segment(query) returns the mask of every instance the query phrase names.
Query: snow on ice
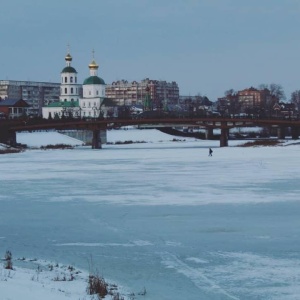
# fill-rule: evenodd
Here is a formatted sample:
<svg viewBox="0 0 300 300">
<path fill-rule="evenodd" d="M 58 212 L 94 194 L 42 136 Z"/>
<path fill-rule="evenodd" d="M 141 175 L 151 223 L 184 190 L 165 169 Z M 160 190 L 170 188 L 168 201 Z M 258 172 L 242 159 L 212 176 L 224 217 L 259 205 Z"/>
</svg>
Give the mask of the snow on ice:
<svg viewBox="0 0 300 300">
<path fill-rule="evenodd" d="M 38 257 L 37 261 L 14 259 L 14 271 L 9 271 L 0 266 L 0 300 L 70 299 L 87 300 L 86 289 L 88 270 L 86 259 L 92 256 L 96 266 L 107 281 L 115 283 L 126 300 L 133 291 L 136 299 L 160 300 L 237 299 L 249 300 L 260 299 L 300 299 L 299 197 L 299 186 L 300 174 L 298 166 L 300 149 L 298 141 L 287 140 L 277 147 L 239 147 L 244 141 L 229 141 L 229 147 L 219 148 L 219 141 L 204 141 L 167 135 L 153 129 L 142 130 L 128 129 L 108 131 L 108 143 L 100 150 L 94 150 L 78 141 L 55 132 L 21 133 L 17 134 L 17 141 L 34 148 L 51 144 L 69 144 L 77 147 L 66 150 L 51 150 L 29 149 L 22 153 L 1 155 L 0 192 L 0 258 L 8 249 L 17 257 Z M 80 272 L 73 281 L 55 281 L 56 276 L 71 276 L 68 267 L 70 263 Z M 112 143 L 129 140 L 144 143 L 124 144 L 116 145 Z M 50 261 L 58 261 L 58 267 L 49 270 Z M 208 147 L 214 148 L 213 157 L 208 157 Z M 147 290 L 147 296 L 138 295 L 144 286 Z"/>
</svg>

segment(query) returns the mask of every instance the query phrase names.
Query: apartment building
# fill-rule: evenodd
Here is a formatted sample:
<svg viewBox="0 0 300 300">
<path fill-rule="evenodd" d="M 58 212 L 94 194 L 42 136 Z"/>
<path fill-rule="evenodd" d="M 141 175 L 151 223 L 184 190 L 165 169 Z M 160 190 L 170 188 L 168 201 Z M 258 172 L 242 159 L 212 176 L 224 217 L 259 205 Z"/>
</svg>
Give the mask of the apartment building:
<svg viewBox="0 0 300 300">
<path fill-rule="evenodd" d="M 107 84 L 105 89 L 106 97 L 111 99 L 118 105 L 128 105 L 143 104 L 146 96 L 149 93 L 151 100 L 153 107 L 163 107 L 166 103 L 170 104 L 178 102 L 179 96 L 179 88 L 177 82 L 169 82 L 158 80 L 152 80 L 147 78 L 139 82 L 135 81 L 129 82 L 125 80 L 116 81 L 111 84 Z"/>
<path fill-rule="evenodd" d="M 273 105 L 279 101 L 276 97 L 271 95 L 270 89 L 258 89 L 251 87 L 246 89 L 238 91 L 237 92 L 218 99 L 217 103 L 219 111 L 223 113 L 235 114 L 240 113 L 258 113 L 264 111 L 264 113 L 269 115 L 272 114 Z"/>
<path fill-rule="evenodd" d="M 258 109 L 262 108 L 267 104 L 270 102 L 272 97 L 270 92 L 268 89 L 264 89 L 260 90 L 253 87 L 250 87 L 250 88 L 242 90 L 243 91 L 238 91 L 238 100 L 241 106 L 242 110 L 253 109 Z"/>
<path fill-rule="evenodd" d="M 0 80 L 0 97 L 2 100 L 7 99 L 21 99 L 25 101 L 29 105 L 28 112 L 30 114 L 41 116 L 42 112 L 42 107 L 51 103 L 59 100 L 60 92 L 60 83 L 42 82 L 25 81 L 5 80 Z"/>
</svg>

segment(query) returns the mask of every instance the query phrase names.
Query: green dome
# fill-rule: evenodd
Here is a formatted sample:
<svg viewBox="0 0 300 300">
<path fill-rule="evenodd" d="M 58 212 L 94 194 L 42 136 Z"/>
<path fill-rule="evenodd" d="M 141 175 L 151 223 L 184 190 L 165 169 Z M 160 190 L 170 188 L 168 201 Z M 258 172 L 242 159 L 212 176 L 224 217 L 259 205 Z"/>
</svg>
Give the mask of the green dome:
<svg viewBox="0 0 300 300">
<path fill-rule="evenodd" d="M 77 72 L 73 67 L 69 66 L 68 66 L 64 68 L 61 73 L 77 73 Z"/>
<path fill-rule="evenodd" d="M 103 79 L 97 76 L 92 76 L 88 77 L 88 78 L 84 80 L 83 85 L 87 85 L 100 84 L 105 85 L 105 83 Z"/>
</svg>

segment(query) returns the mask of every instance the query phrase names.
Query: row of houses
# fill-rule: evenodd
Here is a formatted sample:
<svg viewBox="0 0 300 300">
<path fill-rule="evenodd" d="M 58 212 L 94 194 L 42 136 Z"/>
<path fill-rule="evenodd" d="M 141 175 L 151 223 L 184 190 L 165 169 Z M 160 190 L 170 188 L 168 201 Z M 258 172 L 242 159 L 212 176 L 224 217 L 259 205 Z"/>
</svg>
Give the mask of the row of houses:
<svg viewBox="0 0 300 300">
<path fill-rule="evenodd" d="M 57 116 L 76 114 L 82 116 L 94 117 L 98 116 L 105 103 L 112 107 L 123 107 L 138 106 L 147 110 L 157 109 L 162 110 L 174 110 L 211 112 L 216 111 L 224 116 L 240 114 L 250 114 L 268 117 L 282 115 L 297 116 L 297 108 L 291 103 L 282 103 L 268 88 L 258 89 L 252 87 L 235 92 L 231 92 L 220 98 L 215 102 L 211 102 L 206 96 L 180 96 L 178 84 L 174 81 L 170 82 L 146 78 L 140 81 L 131 81 L 121 80 L 106 84 L 102 78 L 98 77 L 97 72 L 98 66 L 94 60 L 89 64 L 90 76 L 81 84 L 77 82 L 77 70 L 71 66 L 72 57 L 69 52 L 65 57 L 66 65 L 61 72 L 61 83 L 6 80 L 0 80 L 0 117 L 16 118 L 25 114 L 45 118 Z M 112 113 L 107 107 L 106 114 Z"/>
<path fill-rule="evenodd" d="M 166 107 L 170 110 L 183 110 L 188 111 L 205 110 L 210 112 L 215 111 L 219 112 L 222 116 L 235 115 L 259 115 L 263 117 L 285 116 L 286 117 L 298 117 L 298 110 L 293 103 L 287 103 L 280 101 L 277 97 L 272 95 L 268 89 L 261 90 L 251 87 L 220 98 L 215 102 L 211 102 L 206 96 L 178 96 L 172 95 L 171 100 L 166 101 L 164 98 L 152 97 L 159 100 L 153 101 L 155 107 L 159 107 L 165 109 Z M 47 83 L 39 83 L 36 85 L 32 82 L 24 82 L 23 86 L 20 81 L 5 81 L 7 88 L 2 90 L 0 102 L 0 119 L 7 115 L 10 118 L 17 118 L 25 114 L 36 116 L 41 116 L 42 107 L 52 105 L 59 102 L 57 98 L 57 93 L 61 94 L 61 89 L 60 84 L 46 87 Z M 145 83 L 149 83 L 150 79 L 145 79 L 139 87 L 139 83 L 132 83 L 136 88 L 140 88 L 141 94 L 138 101 L 131 101 L 133 97 L 129 97 L 127 93 L 122 99 L 116 95 L 112 96 L 113 91 L 110 85 L 108 95 L 106 95 L 105 102 L 110 104 L 110 106 L 129 107 L 137 107 L 141 110 L 143 107 L 145 96 L 150 89 L 146 90 L 147 86 Z M 80 91 L 78 95 L 82 98 L 82 86 L 79 86 Z M 15 83 L 20 89 L 11 88 Z M 31 87 L 31 91 L 29 94 L 26 85 Z M 129 86 L 129 82 L 123 82 L 124 86 Z M 115 82 L 113 85 L 121 86 L 121 84 Z M 34 96 L 33 99 L 29 97 L 30 93 Z M 42 90 L 48 90 L 48 93 L 42 92 Z M 150 98 L 154 95 L 150 93 Z M 55 89 L 50 92 L 51 88 Z M 6 93 L 2 92 L 6 89 Z"/>
<path fill-rule="evenodd" d="M 279 97 L 271 93 L 271 92 L 268 88 L 259 89 L 252 87 L 246 89 L 235 92 L 228 93 L 227 95 L 218 99 L 215 104 L 216 109 L 223 115 L 235 115 L 239 114 L 252 115 L 264 117 L 272 117 L 287 116 L 292 117 L 298 116 L 298 111 L 296 106 L 292 103 L 287 103 L 280 101 Z"/>
<path fill-rule="evenodd" d="M 74 80 L 74 91 L 65 91 L 66 87 L 62 87 L 63 83 L 40 82 L 28 81 L 0 80 L 0 108 L 9 104 L 14 100 L 24 100 L 28 105 L 28 114 L 35 116 L 42 116 L 42 108 L 57 102 L 61 99 L 61 95 L 68 94 L 72 94 L 76 95 L 78 99 L 74 98 L 74 102 L 83 97 L 83 85 L 75 83 L 75 77 Z M 111 84 L 105 84 L 105 97 L 113 102 L 117 106 L 128 106 L 143 105 L 147 93 L 150 94 L 151 101 L 155 107 L 162 107 L 165 103 L 174 104 L 179 102 L 179 88 L 177 82 L 170 82 L 146 78 L 140 81 L 135 81 L 129 82 L 125 80 L 116 81 Z M 10 116 L 15 116 L 18 114 L 10 114 Z"/>
</svg>

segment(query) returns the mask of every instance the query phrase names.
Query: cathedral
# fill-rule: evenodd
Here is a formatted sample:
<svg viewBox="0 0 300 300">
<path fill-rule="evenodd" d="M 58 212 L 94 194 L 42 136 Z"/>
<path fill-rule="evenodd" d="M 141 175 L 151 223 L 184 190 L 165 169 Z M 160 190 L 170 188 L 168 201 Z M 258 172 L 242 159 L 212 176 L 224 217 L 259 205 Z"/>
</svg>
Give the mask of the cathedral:
<svg viewBox="0 0 300 300">
<path fill-rule="evenodd" d="M 72 57 L 69 52 L 68 52 L 65 58 L 66 65 L 61 72 L 60 95 L 59 101 L 50 104 L 42 108 L 42 116 L 46 119 L 51 119 L 68 117 L 83 118 L 97 118 L 102 116 L 105 112 L 101 107 L 105 98 L 105 83 L 103 79 L 98 76 L 98 69 L 99 67 L 94 58 L 94 51 L 93 54 L 93 58 L 89 66 L 90 76 L 84 80 L 83 85 L 77 83 L 77 72 L 75 68 L 71 66 L 72 61 Z"/>
</svg>

